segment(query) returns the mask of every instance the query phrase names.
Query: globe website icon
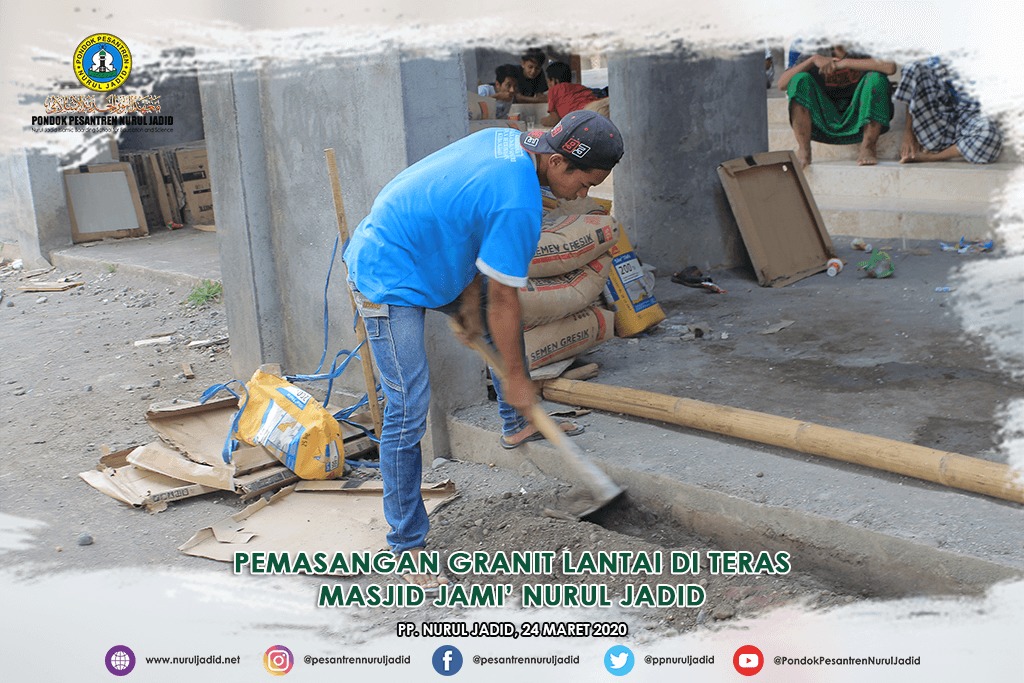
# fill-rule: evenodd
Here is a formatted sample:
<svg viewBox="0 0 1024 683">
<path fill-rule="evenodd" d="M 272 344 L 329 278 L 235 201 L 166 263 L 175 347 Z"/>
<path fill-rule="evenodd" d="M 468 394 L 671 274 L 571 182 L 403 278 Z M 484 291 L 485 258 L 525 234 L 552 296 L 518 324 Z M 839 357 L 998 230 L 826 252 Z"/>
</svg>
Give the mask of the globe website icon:
<svg viewBox="0 0 1024 683">
<path fill-rule="evenodd" d="M 136 658 L 134 653 L 128 646 L 122 645 L 116 645 L 109 649 L 105 657 L 105 664 L 108 671 L 115 676 L 126 676 L 133 670 L 136 663 Z"/>
</svg>

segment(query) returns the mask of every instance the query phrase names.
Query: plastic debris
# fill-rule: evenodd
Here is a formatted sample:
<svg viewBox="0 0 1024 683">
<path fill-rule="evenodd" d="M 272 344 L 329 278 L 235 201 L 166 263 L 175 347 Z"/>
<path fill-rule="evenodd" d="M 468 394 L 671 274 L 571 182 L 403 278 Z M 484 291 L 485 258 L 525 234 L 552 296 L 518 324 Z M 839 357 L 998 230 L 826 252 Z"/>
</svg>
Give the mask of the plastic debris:
<svg viewBox="0 0 1024 683">
<path fill-rule="evenodd" d="M 994 241 L 990 240 L 985 241 L 979 240 L 968 240 L 963 235 L 957 244 L 951 244 L 940 241 L 940 247 L 942 251 L 954 251 L 959 254 L 969 254 L 989 252 L 994 248 Z"/>
<path fill-rule="evenodd" d="M 869 253 L 873 251 L 873 245 L 867 242 L 862 238 L 855 238 L 851 243 L 851 247 L 855 250 L 863 251 Z"/>
<path fill-rule="evenodd" d="M 890 277 L 894 272 L 894 266 L 888 253 L 880 250 L 874 253 L 868 261 L 858 263 L 858 269 L 865 270 L 869 277 L 880 279 Z"/>
<path fill-rule="evenodd" d="M 936 287 L 934 291 L 938 293 L 948 293 L 954 290 L 952 288 L 948 286 L 939 286 L 941 287 Z"/>
<path fill-rule="evenodd" d="M 827 261 L 826 266 L 826 272 L 829 277 L 835 277 L 843 268 L 843 261 L 837 258 L 832 258 Z"/>
</svg>

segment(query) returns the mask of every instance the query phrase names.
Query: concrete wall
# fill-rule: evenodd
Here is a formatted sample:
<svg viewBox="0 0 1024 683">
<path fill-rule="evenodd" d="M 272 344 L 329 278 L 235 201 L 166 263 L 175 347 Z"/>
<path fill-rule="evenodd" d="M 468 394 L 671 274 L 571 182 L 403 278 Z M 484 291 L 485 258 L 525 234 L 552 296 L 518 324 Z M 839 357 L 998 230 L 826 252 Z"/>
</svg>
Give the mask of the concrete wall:
<svg viewBox="0 0 1024 683">
<path fill-rule="evenodd" d="M 27 268 L 50 266 L 48 259 L 51 251 L 71 244 L 70 225 L 58 157 L 30 149 L 29 151 L 13 151 L 0 156 L 0 242 L 16 244 Z"/>
<path fill-rule="evenodd" d="M 0 155 L 0 243 L 18 245 L 19 249 L 28 227 L 34 224 L 34 213 L 31 201 L 31 186 L 29 182 L 26 154 L 23 150 L 13 150 Z"/>
<path fill-rule="evenodd" d="M 148 132 L 134 131 L 132 127 L 126 127 L 118 140 L 121 151 L 132 151 L 152 149 L 156 147 L 181 144 L 205 139 L 198 75 L 193 74 L 167 74 L 159 77 L 153 87 L 153 94 L 161 96 L 161 116 L 173 116 L 173 125 L 160 127 L 173 130 Z"/>
<path fill-rule="evenodd" d="M 156 132 L 138 132 L 127 126 L 118 139 L 122 150 L 133 151 L 203 140 L 205 136 L 198 72 L 195 62 L 195 50 L 191 46 L 162 51 L 159 62 L 135 68 L 128 85 L 146 84 L 152 80 L 152 94 L 161 96 L 161 115 L 174 117 L 173 125 L 169 126 L 172 130 Z"/>
<path fill-rule="evenodd" d="M 674 53 L 659 55 L 618 54 L 609 58 L 610 115 L 622 132 L 626 154 L 615 171 L 615 204 L 617 217 L 623 222 L 642 260 L 657 266 L 662 273 L 670 273 L 691 264 L 705 269 L 746 264 L 747 256 L 715 169 L 722 161 L 767 150 L 768 141 L 763 51 L 728 59 L 694 55 L 681 48 Z"/>
<path fill-rule="evenodd" d="M 32 200 L 35 218 L 35 233 L 34 238 L 41 255 L 48 260 L 51 252 L 72 245 L 70 217 L 68 212 L 63 173 L 59 170 L 61 166 L 60 161 L 55 155 L 38 151 L 30 151 L 27 156 L 27 162 L 32 191 Z"/>
<path fill-rule="evenodd" d="M 430 59 L 390 52 L 353 58 L 326 58 L 309 65 L 266 64 L 241 72 L 203 74 L 200 83 L 227 312 L 235 376 L 245 378 L 262 362 L 280 362 L 289 374 L 315 371 L 323 349 L 323 290 L 338 227 L 323 149 L 332 147 L 336 150 L 349 233 L 354 230 L 383 186 L 408 165 L 467 133 L 465 75 L 460 58 Z M 432 424 L 442 424 L 447 408 L 483 398 L 482 364 L 454 342 L 443 321 L 431 315 L 426 340 L 436 386 Z M 356 345 L 347 289 L 338 250 L 328 292 L 331 313 L 328 362 L 336 351 Z M 425 448 L 428 457 L 446 450 L 446 432 L 431 430 Z M 339 388 L 362 393 L 362 374 L 354 367 L 338 381 Z"/>
</svg>

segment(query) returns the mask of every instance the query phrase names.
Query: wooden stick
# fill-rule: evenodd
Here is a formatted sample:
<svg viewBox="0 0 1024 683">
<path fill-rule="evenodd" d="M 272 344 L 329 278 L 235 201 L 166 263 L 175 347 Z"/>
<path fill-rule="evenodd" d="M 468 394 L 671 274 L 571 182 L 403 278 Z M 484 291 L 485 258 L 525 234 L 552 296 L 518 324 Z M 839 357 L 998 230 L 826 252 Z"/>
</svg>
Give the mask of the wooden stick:
<svg viewBox="0 0 1024 683">
<path fill-rule="evenodd" d="M 870 467 L 1018 503 L 1024 503 L 1024 484 L 1007 465 L 883 438 L 762 413 L 650 392 L 589 382 L 555 379 L 543 383 L 543 396 L 548 400 L 645 418 L 787 448 L 801 452 Z"/>
<path fill-rule="evenodd" d="M 576 446 L 554 420 L 546 414 L 538 402 L 534 400 L 525 417 L 562 453 L 564 462 L 580 482 L 589 489 L 592 499 L 581 502 L 581 507 L 572 511 L 579 517 L 583 517 L 603 507 L 620 495 L 623 491 Z M 479 336 L 470 342 L 470 346 L 478 352 L 503 381 L 506 376 L 502 360 L 495 348 L 483 341 Z M 460 326 L 452 319 L 449 324 L 457 332 Z"/>
<path fill-rule="evenodd" d="M 373 357 L 367 340 L 365 326 L 362 317 L 357 314 L 356 304 L 352 294 L 349 289 L 349 297 L 353 313 L 356 317 L 356 331 L 357 341 L 363 345 L 360 355 L 362 371 L 369 402 L 369 409 L 377 438 L 381 438 L 382 426 L 382 414 L 377 396 Z M 343 199 L 334 150 L 328 147 L 325 152 L 335 207 L 341 244 L 345 244 L 348 238 L 347 220 L 345 215 Z M 341 272 L 345 277 L 347 290 L 347 267 L 342 259 L 341 266 Z"/>
</svg>

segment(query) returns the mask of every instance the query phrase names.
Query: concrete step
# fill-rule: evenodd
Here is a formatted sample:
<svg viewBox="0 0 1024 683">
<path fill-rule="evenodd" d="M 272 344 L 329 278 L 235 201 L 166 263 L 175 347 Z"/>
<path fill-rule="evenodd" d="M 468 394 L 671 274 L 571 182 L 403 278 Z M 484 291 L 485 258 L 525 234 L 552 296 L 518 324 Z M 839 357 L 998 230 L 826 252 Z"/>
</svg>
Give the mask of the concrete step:
<svg viewBox="0 0 1024 683">
<path fill-rule="evenodd" d="M 767 102 L 769 137 L 769 151 L 796 149 L 796 143 L 789 123 L 788 108 L 788 98 L 784 96 L 769 96 Z M 885 160 L 898 160 L 900 146 L 906 119 L 906 105 L 901 102 L 894 102 L 894 116 L 890 124 L 890 131 L 880 137 L 878 147 L 879 158 Z M 812 143 L 812 158 L 821 160 L 856 159 L 857 145 L 840 146 Z M 1023 157 L 1004 140 L 1003 148 L 996 163 L 1020 163 Z"/>
<path fill-rule="evenodd" d="M 806 178 L 815 196 L 860 197 L 867 199 L 896 199 L 990 203 L 999 196 L 1017 165 L 1012 163 L 997 163 L 978 166 L 959 161 L 907 164 L 884 160 L 873 166 L 858 166 L 855 160 L 815 161 L 805 171 Z"/>
<path fill-rule="evenodd" d="M 834 145 L 812 142 L 812 161 L 857 160 L 859 145 Z M 788 124 L 770 124 L 768 133 L 769 145 L 769 151 L 795 150 L 797 146 L 794 134 Z M 877 148 L 878 158 L 882 160 L 898 161 L 901 141 L 901 133 L 891 130 L 879 137 Z"/>
<path fill-rule="evenodd" d="M 896 238 L 953 242 L 964 236 L 973 239 L 993 237 L 995 224 L 992 219 L 992 206 L 986 202 L 973 202 L 954 200 L 915 199 L 816 195 L 815 200 L 830 235 L 851 235 L 871 239 Z"/>
</svg>

